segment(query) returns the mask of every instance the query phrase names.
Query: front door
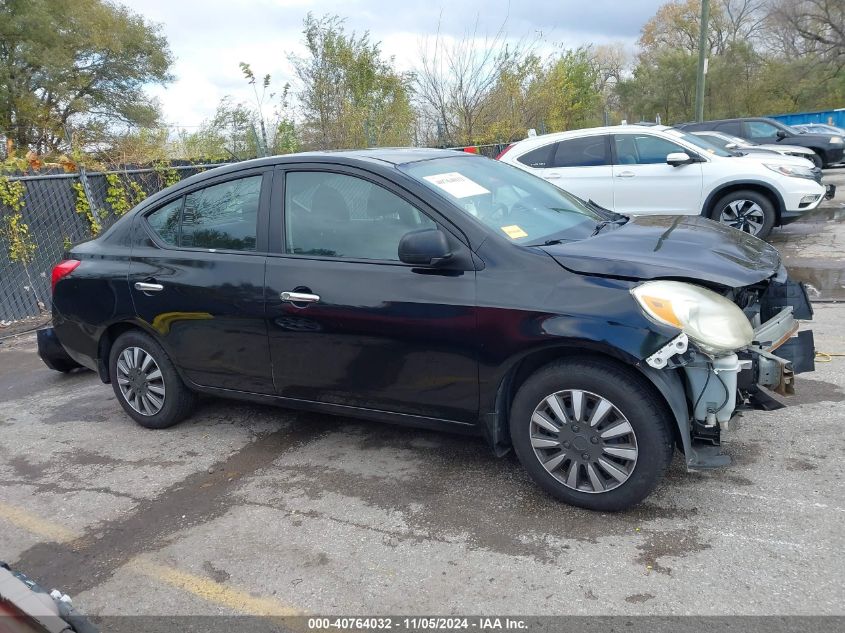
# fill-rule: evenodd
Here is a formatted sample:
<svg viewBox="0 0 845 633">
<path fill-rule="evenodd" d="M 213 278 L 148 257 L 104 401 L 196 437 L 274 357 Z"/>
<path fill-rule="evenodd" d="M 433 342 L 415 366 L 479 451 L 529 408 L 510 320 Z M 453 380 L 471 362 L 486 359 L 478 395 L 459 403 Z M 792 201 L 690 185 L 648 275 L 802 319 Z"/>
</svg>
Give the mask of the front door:
<svg viewBox="0 0 845 633">
<path fill-rule="evenodd" d="M 187 379 L 202 386 L 272 394 L 273 388 L 264 307 L 265 246 L 258 245 L 260 208 L 267 206 L 272 171 L 268 171 L 264 188 L 262 172 L 246 174 L 199 187 L 136 219 L 135 230 L 141 235 L 133 247 L 130 265 L 129 282 L 137 315 L 156 333 Z"/>
<path fill-rule="evenodd" d="M 667 154 L 679 152 L 690 153 L 687 149 L 666 139 L 646 133 L 614 134 L 614 154 L 613 179 L 614 211 L 625 214 L 676 214 L 697 215 L 701 212 L 703 179 L 701 163 L 697 162 L 676 167 L 666 163 Z"/>
<path fill-rule="evenodd" d="M 284 222 L 271 220 L 271 246 L 276 242 L 278 254 L 267 257 L 267 317 L 276 393 L 286 398 L 402 413 L 417 416 L 468 422 L 477 421 L 478 405 L 477 349 L 474 271 L 458 272 L 414 268 L 398 261 L 398 243 L 406 232 L 436 226 L 428 212 L 373 175 L 355 169 L 278 171 L 272 206 L 271 215 L 281 219 L 284 206 Z"/>
</svg>

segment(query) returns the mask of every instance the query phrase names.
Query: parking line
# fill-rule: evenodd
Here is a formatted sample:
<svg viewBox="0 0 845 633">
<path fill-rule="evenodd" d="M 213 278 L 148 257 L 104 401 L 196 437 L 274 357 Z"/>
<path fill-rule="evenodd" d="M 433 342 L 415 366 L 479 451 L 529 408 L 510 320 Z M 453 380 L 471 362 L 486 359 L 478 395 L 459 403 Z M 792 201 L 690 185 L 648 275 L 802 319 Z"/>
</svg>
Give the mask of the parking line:
<svg viewBox="0 0 845 633">
<path fill-rule="evenodd" d="M 76 538 L 76 534 L 63 526 L 41 518 L 21 508 L 0 501 L 0 519 L 18 527 L 58 543 L 64 543 L 72 541 Z"/>
<path fill-rule="evenodd" d="M 144 559 L 139 557 L 131 560 L 127 565 L 129 569 L 183 590 L 209 602 L 235 610 L 249 615 L 282 617 L 304 615 L 304 612 L 271 599 L 254 597 L 247 593 L 223 585 L 209 579 Z"/>
</svg>

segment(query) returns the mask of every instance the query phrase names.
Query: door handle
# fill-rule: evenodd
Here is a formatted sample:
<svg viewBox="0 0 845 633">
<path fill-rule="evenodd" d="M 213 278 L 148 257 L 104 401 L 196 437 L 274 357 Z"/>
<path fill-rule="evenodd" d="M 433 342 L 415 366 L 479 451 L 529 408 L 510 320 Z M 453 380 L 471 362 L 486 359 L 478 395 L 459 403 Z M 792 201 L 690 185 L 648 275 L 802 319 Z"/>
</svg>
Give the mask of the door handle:
<svg viewBox="0 0 845 633">
<path fill-rule="evenodd" d="M 320 300 L 320 296 L 315 294 L 306 293 L 300 292 L 286 291 L 281 293 L 280 292 L 280 297 L 283 302 L 298 303 L 315 303 Z"/>
<path fill-rule="evenodd" d="M 146 282 L 137 282 L 133 285 L 135 289 L 142 292 L 160 292 L 165 288 L 162 284 Z"/>
<path fill-rule="evenodd" d="M 554 172 L 550 173 L 546 173 L 546 177 L 550 179 L 558 179 L 562 177 L 560 173 Z"/>
<path fill-rule="evenodd" d="M 635 176 L 635 173 L 631 171 L 624 171 L 617 174 L 617 177 L 624 178 L 631 178 Z"/>
</svg>

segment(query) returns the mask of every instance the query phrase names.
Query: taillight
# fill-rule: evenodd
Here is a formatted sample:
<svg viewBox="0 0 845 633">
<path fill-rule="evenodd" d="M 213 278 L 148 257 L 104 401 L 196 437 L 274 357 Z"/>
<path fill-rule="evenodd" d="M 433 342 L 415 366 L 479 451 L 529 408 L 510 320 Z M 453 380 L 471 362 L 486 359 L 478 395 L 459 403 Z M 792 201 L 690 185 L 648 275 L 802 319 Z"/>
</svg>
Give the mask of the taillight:
<svg viewBox="0 0 845 633">
<path fill-rule="evenodd" d="M 68 260 L 64 260 L 59 263 L 52 269 L 51 284 L 52 291 L 54 292 L 57 282 L 68 275 L 82 263 L 78 260 L 70 259 Z"/>
<path fill-rule="evenodd" d="M 510 144 L 501 151 L 495 158 L 496 160 L 500 160 L 515 144 L 516 143 L 511 143 L 513 144 Z"/>
</svg>

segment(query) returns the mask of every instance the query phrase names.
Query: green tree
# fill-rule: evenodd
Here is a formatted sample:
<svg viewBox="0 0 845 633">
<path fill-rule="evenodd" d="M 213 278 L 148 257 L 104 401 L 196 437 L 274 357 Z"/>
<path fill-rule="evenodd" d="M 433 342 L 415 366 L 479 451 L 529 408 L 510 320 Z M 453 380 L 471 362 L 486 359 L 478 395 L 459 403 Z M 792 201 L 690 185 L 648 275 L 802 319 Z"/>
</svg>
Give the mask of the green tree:
<svg viewBox="0 0 845 633">
<path fill-rule="evenodd" d="M 310 12 L 304 21 L 303 32 L 307 54 L 303 57 L 289 55 L 299 82 L 297 93 L 303 116 L 300 136 L 305 147 L 317 149 L 350 148 L 383 145 L 410 145 L 414 118 L 409 92 L 410 77 L 395 70 L 392 59 L 383 59 L 379 43 L 371 42 L 368 31 L 361 35 L 345 33 L 342 20 L 337 16 L 327 16 L 317 19 Z"/>
<path fill-rule="evenodd" d="M 597 70 L 592 62 L 589 49 L 580 48 L 565 51 L 551 61 L 529 88 L 529 94 L 532 99 L 538 99 L 544 106 L 543 120 L 549 131 L 561 131 L 600 124 L 601 96 L 597 86 L 599 78 Z"/>
<path fill-rule="evenodd" d="M 1 0 L 0 5 L 0 129 L 8 134 L 20 148 L 28 147 L 40 153 L 57 149 L 64 141 L 66 127 L 82 130 L 93 126 L 101 129 L 117 122 L 139 125 L 152 125 L 158 117 L 157 105 L 144 93 L 144 87 L 152 83 L 164 83 L 172 79 L 168 72 L 172 59 L 166 40 L 159 29 L 125 7 L 100 0 Z"/>
</svg>

